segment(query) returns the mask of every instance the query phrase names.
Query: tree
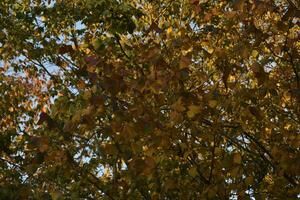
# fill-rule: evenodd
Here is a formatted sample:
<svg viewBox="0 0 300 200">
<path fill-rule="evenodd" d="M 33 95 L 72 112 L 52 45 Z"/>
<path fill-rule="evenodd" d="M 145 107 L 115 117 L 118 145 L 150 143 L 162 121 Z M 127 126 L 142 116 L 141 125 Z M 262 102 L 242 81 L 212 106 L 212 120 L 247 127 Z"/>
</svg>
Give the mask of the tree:
<svg viewBox="0 0 300 200">
<path fill-rule="evenodd" d="M 0 5 L 0 49 L 1 53 L 0 102 L 0 199 L 254 199 L 297 199 L 300 192 L 300 159 L 299 155 L 300 137 L 300 82 L 299 3 L 291 0 L 234 0 L 218 1 L 196 0 L 47 0 L 31 1 L 1 0 Z"/>
</svg>

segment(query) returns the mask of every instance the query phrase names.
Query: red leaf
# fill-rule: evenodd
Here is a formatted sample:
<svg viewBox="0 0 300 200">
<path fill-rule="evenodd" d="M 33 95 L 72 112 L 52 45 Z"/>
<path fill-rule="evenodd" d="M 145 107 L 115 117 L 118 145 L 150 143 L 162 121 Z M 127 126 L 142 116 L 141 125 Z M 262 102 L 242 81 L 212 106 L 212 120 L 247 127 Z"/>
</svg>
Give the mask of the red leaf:
<svg viewBox="0 0 300 200">
<path fill-rule="evenodd" d="M 47 121 L 49 118 L 48 114 L 44 112 L 41 112 L 40 116 L 39 117 L 39 121 L 36 123 L 39 125 L 43 124 L 43 122 Z"/>
<path fill-rule="evenodd" d="M 88 65 L 92 66 L 96 66 L 100 61 L 97 56 L 94 55 L 90 56 L 85 57 L 85 59 L 84 59 L 87 63 Z"/>
</svg>

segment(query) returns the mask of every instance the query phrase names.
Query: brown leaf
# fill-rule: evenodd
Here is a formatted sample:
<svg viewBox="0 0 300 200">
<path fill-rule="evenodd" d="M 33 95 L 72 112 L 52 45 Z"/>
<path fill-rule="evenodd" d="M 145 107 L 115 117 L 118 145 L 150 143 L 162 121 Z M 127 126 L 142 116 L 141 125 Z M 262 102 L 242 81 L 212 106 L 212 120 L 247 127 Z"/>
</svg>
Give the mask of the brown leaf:
<svg viewBox="0 0 300 200">
<path fill-rule="evenodd" d="M 63 45 L 59 48 L 59 52 L 60 54 L 73 53 L 74 51 L 71 45 Z"/>
<path fill-rule="evenodd" d="M 176 111 L 181 112 L 185 111 L 185 108 L 182 101 L 182 98 L 179 98 L 175 103 L 171 105 L 171 108 L 175 110 Z"/>
<path fill-rule="evenodd" d="M 190 4 L 199 4 L 199 0 L 190 0 Z"/>
<path fill-rule="evenodd" d="M 41 152 L 43 153 L 44 152 L 48 150 L 49 149 L 50 141 L 48 137 L 44 136 L 34 136 L 30 137 L 30 144 L 29 142 L 30 148 L 36 148 Z"/>
<path fill-rule="evenodd" d="M 190 58 L 186 56 L 182 56 L 180 59 L 180 60 L 179 64 L 181 69 L 186 68 L 188 68 L 191 63 L 191 62 Z"/>
<path fill-rule="evenodd" d="M 257 118 L 259 120 L 263 119 L 262 118 L 262 116 L 260 110 L 255 107 L 251 106 L 249 106 L 249 110 L 251 114 Z"/>
</svg>

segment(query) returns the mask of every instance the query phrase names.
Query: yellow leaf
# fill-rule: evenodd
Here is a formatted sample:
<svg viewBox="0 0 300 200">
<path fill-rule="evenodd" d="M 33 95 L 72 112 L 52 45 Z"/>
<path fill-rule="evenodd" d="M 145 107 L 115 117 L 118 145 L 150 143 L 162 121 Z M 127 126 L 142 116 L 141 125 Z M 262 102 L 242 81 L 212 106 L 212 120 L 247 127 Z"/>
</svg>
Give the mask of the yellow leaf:
<svg viewBox="0 0 300 200">
<path fill-rule="evenodd" d="M 188 171 L 189 175 L 193 177 L 197 176 L 198 172 L 197 174 L 197 168 L 195 166 L 191 167 Z"/>
<path fill-rule="evenodd" d="M 210 47 L 207 47 L 207 51 L 210 55 L 211 54 L 214 52 L 214 49 Z"/>
<path fill-rule="evenodd" d="M 291 93 L 289 91 L 285 91 L 283 94 L 284 100 L 286 101 L 290 101 L 291 99 Z"/>
<path fill-rule="evenodd" d="M 57 191 L 52 191 L 50 194 L 52 199 L 54 200 L 58 200 L 61 199 L 62 195 L 61 192 Z"/>
<path fill-rule="evenodd" d="M 204 41 L 202 43 L 201 41 L 201 46 L 210 54 L 212 54 L 214 51 L 215 50 L 211 47 L 210 46 L 208 42 Z"/>
<path fill-rule="evenodd" d="M 167 30 L 167 35 L 171 35 L 173 30 L 172 31 L 172 27 L 169 27 Z"/>
<path fill-rule="evenodd" d="M 92 40 L 92 44 L 93 46 L 96 50 L 101 48 L 102 42 L 103 41 L 99 38 L 95 38 Z"/>
<path fill-rule="evenodd" d="M 274 184 L 274 181 L 272 175 L 268 174 L 264 177 L 264 181 L 270 184 Z"/>
<path fill-rule="evenodd" d="M 187 114 L 189 118 L 193 118 L 196 114 L 200 113 L 201 109 L 201 107 L 200 106 L 192 105 L 188 107 L 189 111 L 188 110 Z"/>
<path fill-rule="evenodd" d="M 253 50 L 251 54 L 255 59 L 258 55 L 259 53 L 257 50 Z"/>
<path fill-rule="evenodd" d="M 9 112 L 13 112 L 14 110 L 13 106 L 12 108 L 11 106 L 9 109 Z"/>
<path fill-rule="evenodd" d="M 216 107 L 218 103 L 217 100 L 209 100 L 208 105 L 210 106 L 208 107 L 215 108 Z"/>
<path fill-rule="evenodd" d="M 40 18 L 42 22 L 44 22 L 48 19 L 44 16 L 41 16 Z"/>
<path fill-rule="evenodd" d="M 269 135 L 272 133 L 272 129 L 267 127 L 265 128 L 265 132 L 268 136 Z"/>
<path fill-rule="evenodd" d="M 228 78 L 229 83 L 230 82 L 234 82 L 236 79 L 237 78 L 233 75 L 229 75 Z"/>
<path fill-rule="evenodd" d="M 206 47 L 210 44 L 208 42 L 204 41 L 202 42 L 201 43 L 202 48 L 203 47 Z"/>
<path fill-rule="evenodd" d="M 284 127 L 285 130 L 290 130 L 292 125 L 289 123 L 287 123 Z"/>
</svg>

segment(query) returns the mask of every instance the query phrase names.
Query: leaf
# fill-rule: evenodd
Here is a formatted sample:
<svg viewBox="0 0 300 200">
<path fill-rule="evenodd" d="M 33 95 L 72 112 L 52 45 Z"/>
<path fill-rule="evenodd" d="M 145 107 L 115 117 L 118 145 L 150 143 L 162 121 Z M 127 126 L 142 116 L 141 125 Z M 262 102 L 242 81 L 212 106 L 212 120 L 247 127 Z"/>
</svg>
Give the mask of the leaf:
<svg viewBox="0 0 300 200">
<path fill-rule="evenodd" d="M 104 49 L 105 47 L 104 43 L 103 42 L 100 38 L 95 38 L 92 40 L 92 44 L 94 48 L 96 51 L 100 51 Z"/>
<path fill-rule="evenodd" d="M 163 30 L 159 28 L 157 24 L 158 23 L 152 22 L 147 32 L 149 32 L 153 30 L 158 33 L 161 33 L 162 31 Z"/>
<path fill-rule="evenodd" d="M 48 150 L 49 148 L 49 143 L 50 143 L 48 138 L 47 137 L 44 137 L 40 138 L 38 147 L 39 151 L 43 153 L 44 152 Z"/>
<path fill-rule="evenodd" d="M 77 87 L 80 89 L 85 89 L 86 87 L 86 85 L 84 81 L 80 79 L 77 84 Z"/>
<path fill-rule="evenodd" d="M 257 58 L 257 57 L 259 54 L 260 53 L 256 50 L 253 50 L 251 54 L 253 56 L 251 57 Z"/>
<path fill-rule="evenodd" d="M 63 132 L 70 132 L 74 130 L 75 126 L 74 122 L 72 121 L 68 121 L 64 123 Z"/>
<path fill-rule="evenodd" d="M 130 160 L 129 159 L 129 164 L 130 170 L 131 170 L 135 173 L 133 174 L 140 175 L 142 172 L 143 174 L 143 170 L 145 169 L 145 161 L 143 159 L 139 158 L 135 158 Z"/>
<path fill-rule="evenodd" d="M 146 52 L 145 57 L 144 59 L 149 60 L 151 60 L 155 58 L 159 55 L 159 50 L 160 52 L 159 48 L 154 47 L 150 49 Z"/>
<path fill-rule="evenodd" d="M 252 185 L 254 181 L 253 177 L 251 176 L 248 177 L 244 180 L 246 181 L 244 181 L 247 186 Z"/>
<path fill-rule="evenodd" d="M 230 173 L 231 177 L 236 178 L 240 177 L 239 176 L 240 169 L 238 165 L 237 167 L 232 168 L 230 171 Z"/>
<path fill-rule="evenodd" d="M 172 190 L 176 188 L 177 187 L 177 183 L 176 180 L 170 178 L 166 180 L 165 185 L 166 190 Z"/>
<path fill-rule="evenodd" d="M 37 124 L 40 125 L 47 121 L 49 118 L 48 114 L 44 112 L 41 112 L 39 118 L 39 122 L 38 120 Z"/>
<path fill-rule="evenodd" d="M 62 198 L 62 193 L 58 191 L 53 191 L 49 194 L 51 194 L 51 198 L 54 200 L 58 200 Z"/>
<path fill-rule="evenodd" d="M 37 148 L 41 153 L 46 152 L 49 148 L 50 142 L 48 137 L 44 136 L 41 136 L 37 137 L 34 136 L 30 137 L 30 142 L 29 144 L 31 148 Z"/>
<path fill-rule="evenodd" d="M 190 2 L 189 0 L 190 4 L 198 4 L 199 2 L 199 0 L 190 0 Z"/>
<path fill-rule="evenodd" d="M 73 47 L 70 45 L 62 45 L 59 49 L 59 53 L 61 54 L 72 53 L 74 52 Z"/>
<path fill-rule="evenodd" d="M 198 167 L 192 166 L 193 167 L 189 168 L 188 172 L 190 176 L 195 177 L 198 175 L 197 168 Z"/>
<path fill-rule="evenodd" d="M 241 164 L 242 162 L 242 158 L 240 153 L 235 153 L 233 156 L 233 162 L 237 164 Z"/>
<path fill-rule="evenodd" d="M 202 43 L 201 41 L 201 46 L 210 54 L 212 54 L 214 52 L 214 48 L 211 47 L 209 43 L 210 42 L 204 41 Z"/>
<path fill-rule="evenodd" d="M 233 7 L 237 10 L 239 11 L 243 11 L 245 4 L 245 0 L 236 0 L 234 3 Z"/>
<path fill-rule="evenodd" d="M 145 166 L 142 173 L 145 175 L 149 175 L 152 174 L 156 166 L 156 162 L 153 157 L 151 157 L 147 156 L 144 160 L 145 164 Z"/>
<path fill-rule="evenodd" d="M 93 55 L 91 56 L 89 56 L 85 57 L 85 61 L 86 61 L 88 65 L 92 66 L 96 66 L 100 61 L 97 56 Z"/>
<path fill-rule="evenodd" d="M 182 101 L 182 98 L 179 98 L 175 103 L 171 105 L 171 108 L 175 110 L 176 111 L 181 112 L 185 111 L 185 108 Z"/>
<path fill-rule="evenodd" d="M 181 113 L 180 115 L 180 113 L 176 111 L 172 111 L 170 114 L 170 119 L 172 122 L 171 121 L 171 126 L 173 126 L 173 125 L 178 123 L 179 122 L 183 120 L 183 117 Z"/>
<path fill-rule="evenodd" d="M 170 36 L 173 32 L 173 31 L 172 27 L 169 27 L 166 31 L 167 35 Z"/>
<path fill-rule="evenodd" d="M 249 109 L 250 113 L 254 116 L 259 120 L 261 120 L 263 117 L 260 111 L 260 110 L 253 106 L 250 106 Z"/>
<path fill-rule="evenodd" d="M 211 54 L 214 52 L 214 49 L 210 47 L 207 47 L 207 51 L 210 55 Z"/>
<path fill-rule="evenodd" d="M 209 100 L 208 103 L 209 107 L 214 108 L 217 106 L 218 102 L 217 100 Z"/>
<path fill-rule="evenodd" d="M 189 107 L 188 105 L 188 110 L 187 114 L 189 118 L 192 118 L 197 114 L 201 112 L 201 107 L 199 106 L 194 105 L 190 105 Z"/>
<path fill-rule="evenodd" d="M 105 154 L 111 155 L 115 155 L 119 152 L 118 151 L 115 145 L 113 144 L 104 144 L 103 143 L 102 148 Z"/>
<path fill-rule="evenodd" d="M 234 0 L 230 1 L 191 0 L 155 1 L 121 1 L 93 0 L 71 1 L 54 0 L 20 1 L 7 0 L 0 3 L 0 154 L 0 199 L 211 199 L 246 198 L 267 199 L 297 199 L 299 192 L 299 104 L 300 100 L 299 77 L 299 12 L 295 0 L 283 1 Z"/>
<path fill-rule="evenodd" d="M 191 63 L 191 62 L 190 58 L 186 56 L 182 56 L 180 59 L 180 63 L 179 64 L 181 69 L 186 68 L 188 68 Z"/>
</svg>

